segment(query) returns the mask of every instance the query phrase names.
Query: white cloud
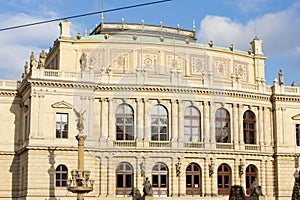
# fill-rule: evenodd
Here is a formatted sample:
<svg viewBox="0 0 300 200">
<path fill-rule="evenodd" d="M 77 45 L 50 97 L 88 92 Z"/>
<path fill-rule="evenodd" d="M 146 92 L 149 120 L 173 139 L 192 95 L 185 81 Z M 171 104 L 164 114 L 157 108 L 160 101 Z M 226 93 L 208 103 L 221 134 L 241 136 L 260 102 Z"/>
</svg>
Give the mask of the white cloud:
<svg viewBox="0 0 300 200">
<path fill-rule="evenodd" d="M 59 34 L 59 30 L 58 23 L 55 22 L 46 24 L 29 27 L 22 28 L 10 30 L 0 32 L 0 44 L 1 48 L 0 53 L 0 72 L 0 79 L 20 79 L 25 61 L 28 61 L 31 51 L 34 51 L 37 57 L 42 49 L 48 50 L 49 47 L 53 45 L 53 41 L 57 38 Z M 22 13 L 15 15 L 5 13 L 0 14 L 0 19 L 7 19 L 0 21 L 0 27 L 4 28 L 6 27 L 15 26 L 23 24 L 41 21 L 46 20 L 42 17 L 35 17 L 27 15 Z"/>
<path fill-rule="evenodd" d="M 268 57 L 266 70 L 273 69 L 273 71 L 282 68 L 289 71 L 289 81 L 294 80 L 300 83 L 300 79 L 297 75 L 299 70 L 299 63 L 300 49 L 299 51 L 300 43 L 300 13 L 300 4 L 296 4 L 285 10 L 274 13 L 268 13 L 249 21 L 244 25 L 226 17 L 208 15 L 202 20 L 200 30 L 198 33 L 198 41 L 206 43 L 211 40 L 218 46 L 228 47 L 232 43 L 234 44 L 236 49 L 247 51 L 250 47 L 249 42 L 257 35 L 259 39 L 263 39 L 263 52 Z M 272 78 L 268 77 L 270 84 Z M 276 76 L 272 74 L 266 76 Z M 284 66 L 277 66 L 282 65 L 284 62 Z"/>
</svg>

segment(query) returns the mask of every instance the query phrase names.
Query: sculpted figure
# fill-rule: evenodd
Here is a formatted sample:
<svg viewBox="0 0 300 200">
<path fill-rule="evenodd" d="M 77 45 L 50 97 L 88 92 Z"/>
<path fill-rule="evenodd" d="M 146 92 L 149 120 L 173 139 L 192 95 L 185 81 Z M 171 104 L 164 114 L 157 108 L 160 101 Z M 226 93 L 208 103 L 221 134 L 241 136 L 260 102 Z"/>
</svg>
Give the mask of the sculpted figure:
<svg viewBox="0 0 300 200">
<path fill-rule="evenodd" d="M 86 110 L 78 112 L 75 108 L 72 109 L 74 110 L 76 117 L 77 115 L 77 129 L 81 134 L 83 130 L 84 128 L 84 118 L 83 116 L 86 111 Z"/>
<path fill-rule="evenodd" d="M 37 67 L 36 66 L 36 62 L 34 52 L 31 52 L 30 59 L 30 69 Z"/>
<path fill-rule="evenodd" d="M 81 57 L 80 58 L 80 67 L 82 71 L 86 69 L 87 65 L 87 54 L 86 53 L 82 53 Z"/>
<path fill-rule="evenodd" d="M 144 187 L 143 188 L 144 196 L 152 196 L 152 186 L 150 182 L 148 177 L 146 177 L 146 179 L 144 181 L 143 185 Z"/>
<path fill-rule="evenodd" d="M 38 68 L 44 68 L 46 57 L 47 59 L 47 55 L 45 51 L 43 49 L 42 52 L 41 51 L 38 64 Z"/>
<path fill-rule="evenodd" d="M 279 73 L 279 85 L 284 85 L 284 74 L 282 70 L 280 68 L 278 75 Z"/>
</svg>

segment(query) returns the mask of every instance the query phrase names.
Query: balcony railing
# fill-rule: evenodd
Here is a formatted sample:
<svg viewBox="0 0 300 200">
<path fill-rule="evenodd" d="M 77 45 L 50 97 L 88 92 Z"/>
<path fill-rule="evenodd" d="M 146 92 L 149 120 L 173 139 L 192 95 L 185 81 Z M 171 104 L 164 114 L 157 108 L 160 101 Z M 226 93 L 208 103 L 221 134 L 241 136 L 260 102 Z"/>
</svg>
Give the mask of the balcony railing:
<svg viewBox="0 0 300 200">
<path fill-rule="evenodd" d="M 149 144 L 150 147 L 171 147 L 171 143 L 168 141 L 151 141 Z"/>
<path fill-rule="evenodd" d="M 233 147 L 233 144 L 229 143 L 217 143 L 216 146 L 217 149 L 233 149 L 234 145 Z"/>
<path fill-rule="evenodd" d="M 113 144 L 114 147 L 136 147 L 136 141 L 114 141 Z"/>
<path fill-rule="evenodd" d="M 184 143 L 184 147 L 187 148 L 203 148 L 203 143 L 201 142 L 186 142 L 188 143 Z"/>
</svg>

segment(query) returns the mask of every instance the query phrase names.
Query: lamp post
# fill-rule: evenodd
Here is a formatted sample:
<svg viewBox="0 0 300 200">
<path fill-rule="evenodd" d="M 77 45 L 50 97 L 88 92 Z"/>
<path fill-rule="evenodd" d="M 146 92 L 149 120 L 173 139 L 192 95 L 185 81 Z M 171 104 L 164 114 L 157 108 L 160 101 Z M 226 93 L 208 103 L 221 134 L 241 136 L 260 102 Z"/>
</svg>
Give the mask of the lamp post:
<svg viewBox="0 0 300 200">
<path fill-rule="evenodd" d="M 84 129 L 83 122 L 84 118 L 83 117 L 84 112 L 78 112 L 74 109 L 76 116 L 78 117 L 77 122 L 77 128 L 79 132 L 79 134 L 77 134 L 76 138 L 78 142 L 78 169 L 72 170 L 71 173 L 71 177 L 72 178 L 68 179 L 67 189 L 72 192 L 77 194 L 77 200 L 84 200 L 84 193 L 87 193 L 93 190 L 93 188 L 94 180 L 90 180 L 90 173 L 92 172 L 84 170 L 84 142 L 87 136 L 83 134 L 83 127 Z"/>
</svg>

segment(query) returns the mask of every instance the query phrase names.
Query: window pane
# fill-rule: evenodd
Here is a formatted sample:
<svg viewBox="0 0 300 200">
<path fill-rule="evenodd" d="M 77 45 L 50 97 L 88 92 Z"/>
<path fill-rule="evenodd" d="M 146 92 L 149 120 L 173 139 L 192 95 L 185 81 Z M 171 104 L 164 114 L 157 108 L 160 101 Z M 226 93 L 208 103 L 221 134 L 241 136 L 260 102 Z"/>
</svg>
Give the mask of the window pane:
<svg viewBox="0 0 300 200">
<path fill-rule="evenodd" d="M 222 188 L 222 176 L 218 176 L 218 188 Z"/>
<path fill-rule="evenodd" d="M 124 123 L 123 118 L 117 118 L 116 121 L 117 124 L 123 124 Z"/>
<path fill-rule="evenodd" d="M 153 187 L 158 187 L 158 175 L 152 175 Z"/>
<path fill-rule="evenodd" d="M 132 183 L 132 179 L 131 175 L 126 175 L 126 187 L 129 188 L 131 187 Z"/>
<path fill-rule="evenodd" d="M 163 188 L 167 187 L 167 176 L 165 175 L 161 175 L 161 187 Z"/>
<path fill-rule="evenodd" d="M 122 188 L 123 186 L 123 175 L 117 175 L 117 187 Z"/>
<path fill-rule="evenodd" d="M 186 178 L 186 187 L 191 188 L 192 186 L 192 175 L 187 175 Z"/>
</svg>

